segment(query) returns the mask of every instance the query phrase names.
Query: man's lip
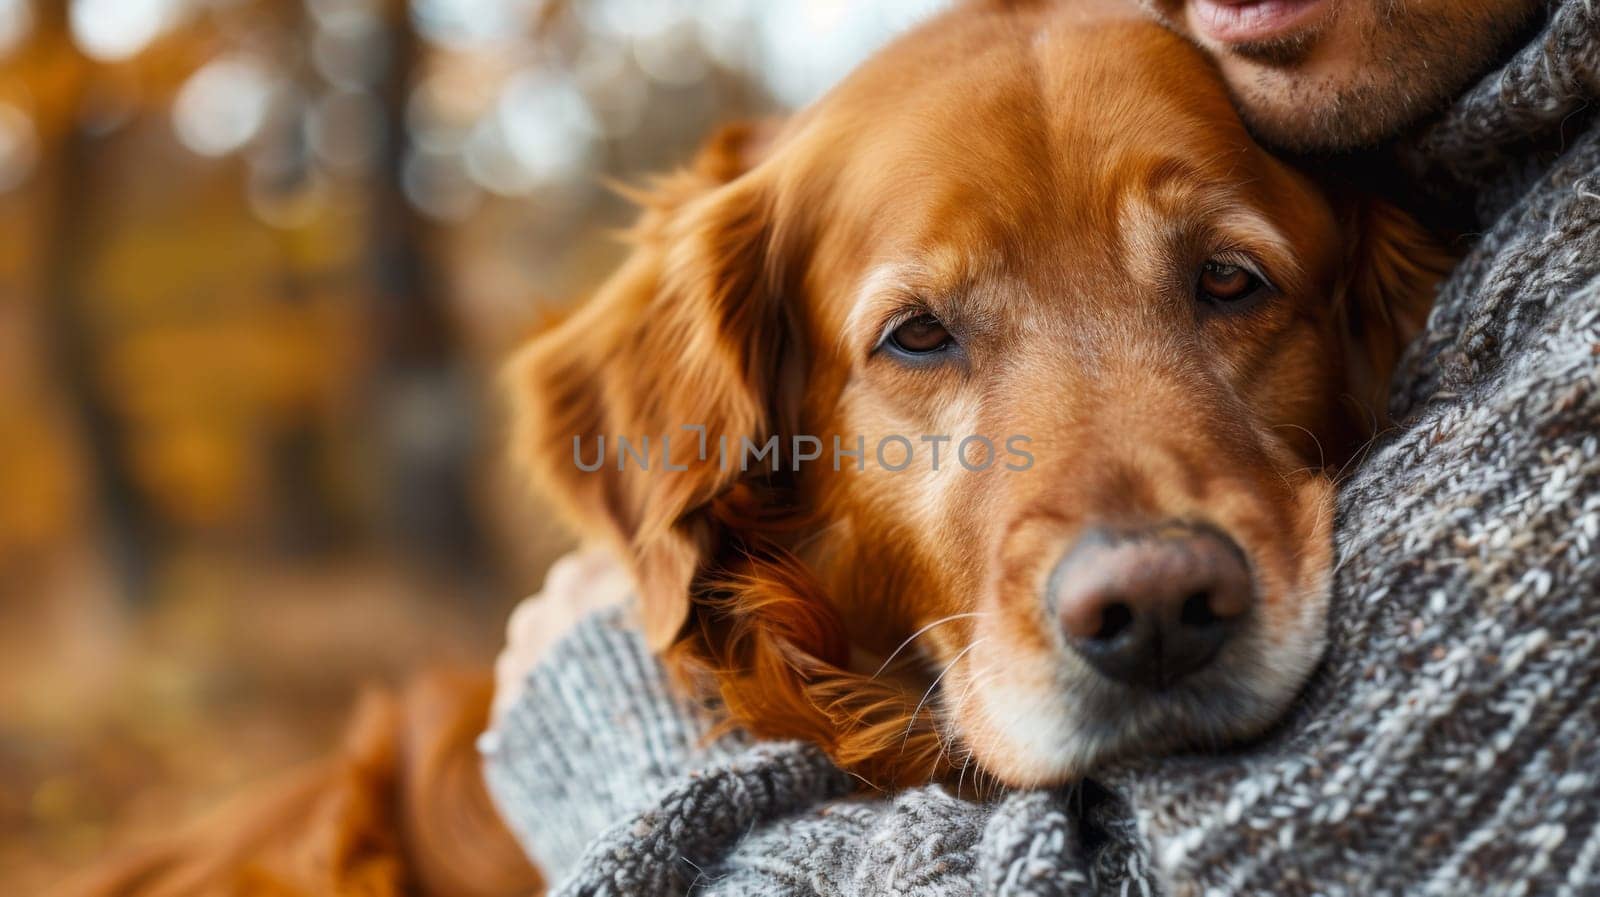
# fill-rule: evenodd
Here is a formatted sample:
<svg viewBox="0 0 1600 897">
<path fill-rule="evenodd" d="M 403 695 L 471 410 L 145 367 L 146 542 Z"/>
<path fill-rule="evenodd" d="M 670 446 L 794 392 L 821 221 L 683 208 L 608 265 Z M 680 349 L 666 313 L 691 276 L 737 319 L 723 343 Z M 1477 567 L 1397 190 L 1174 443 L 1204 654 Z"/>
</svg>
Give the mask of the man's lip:
<svg viewBox="0 0 1600 897">
<path fill-rule="evenodd" d="M 1238 44 L 1271 40 L 1285 37 L 1310 24 L 1329 4 L 1329 0 L 1188 0 L 1188 18 L 1190 25 L 1200 36 L 1222 44 Z"/>
</svg>

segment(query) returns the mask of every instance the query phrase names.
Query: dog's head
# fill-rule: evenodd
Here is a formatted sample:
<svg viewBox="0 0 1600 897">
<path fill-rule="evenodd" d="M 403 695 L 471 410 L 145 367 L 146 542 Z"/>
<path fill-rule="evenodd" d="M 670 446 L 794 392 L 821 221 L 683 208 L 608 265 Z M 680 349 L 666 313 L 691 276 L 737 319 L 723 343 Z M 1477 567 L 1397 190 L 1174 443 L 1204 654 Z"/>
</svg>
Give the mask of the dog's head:
<svg viewBox="0 0 1600 897">
<path fill-rule="evenodd" d="M 1372 203 L 1335 202 L 1251 141 L 1207 61 L 1155 25 L 1062 12 L 965 7 L 901 39 L 810 109 L 781 125 L 731 127 L 712 141 L 694 167 L 650 192 L 633 256 L 592 301 L 525 349 L 511 368 L 523 460 L 581 524 L 615 541 L 636 565 L 647 637 L 714 681 L 733 718 L 766 735 L 812 738 L 873 782 L 909 782 L 961 766 L 970 755 L 987 774 L 1014 785 L 1062 782 L 1113 756 L 1235 739 L 1260 730 L 1282 712 L 1320 656 L 1331 555 L 1332 469 L 1372 432 L 1394 354 L 1425 312 L 1442 258 L 1404 216 Z"/>
</svg>

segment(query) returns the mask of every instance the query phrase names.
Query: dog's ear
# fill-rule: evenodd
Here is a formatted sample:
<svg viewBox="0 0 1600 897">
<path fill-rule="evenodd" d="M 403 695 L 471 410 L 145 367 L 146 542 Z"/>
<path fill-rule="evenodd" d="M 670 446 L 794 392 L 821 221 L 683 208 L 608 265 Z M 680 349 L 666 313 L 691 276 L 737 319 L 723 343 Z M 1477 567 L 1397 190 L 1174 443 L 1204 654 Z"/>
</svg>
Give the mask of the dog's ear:
<svg viewBox="0 0 1600 897">
<path fill-rule="evenodd" d="M 588 533 L 609 539 L 631 562 L 639 588 L 645 635 L 654 648 L 669 645 L 686 620 L 691 581 L 714 544 L 707 504 L 738 480 L 740 439 L 765 440 L 783 339 L 775 283 L 780 271 L 771 252 L 770 193 L 752 169 L 772 131 L 761 126 L 726 127 L 709 141 L 691 168 L 638 195 L 647 208 L 633 234 L 634 252 L 597 294 L 566 320 L 521 349 L 508 367 L 518 459 L 530 468 L 536 483 Z"/>
<path fill-rule="evenodd" d="M 1365 197 L 1351 201 L 1342 214 L 1347 252 L 1338 293 L 1337 320 L 1345 346 L 1344 361 L 1348 399 L 1356 404 L 1354 424 L 1370 438 L 1375 421 L 1379 425 L 1387 421 L 1388 396 L 1391 376 L 1404 348 L 1424 327 L 1433 304 L 1437 285 L 1455 261 L 1433 235 L 1400 208 L 1375 198 Z"/>
</svg>

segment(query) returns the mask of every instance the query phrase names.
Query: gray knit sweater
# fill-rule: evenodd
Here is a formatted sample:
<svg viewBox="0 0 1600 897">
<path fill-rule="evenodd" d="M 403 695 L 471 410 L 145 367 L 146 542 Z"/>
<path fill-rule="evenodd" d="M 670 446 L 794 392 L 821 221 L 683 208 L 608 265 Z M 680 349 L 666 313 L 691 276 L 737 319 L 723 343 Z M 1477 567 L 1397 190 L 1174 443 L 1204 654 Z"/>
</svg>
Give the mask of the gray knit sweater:
<svg viewBox="0 0 1600 897">
<path fill-rule="evenodd" d="M 1376 448 L 1343 491 L 1330 658 L 1289 720 L 1270 738 L 1230 754 L 1166 758 L 1106 772 L 1096 782 L 1061 791 L 1014 793 L 984 804 L 959 801 L 935 786 L 890 796 L 852 797 L 852 782 L 806 744 L 753 744 L 736 734 L 708 743 L 709 719 L 665 689 L 660 668 L 614 614 L 588 620 L 531 675 L 523 700 L 485 740 L 488 779 L 502 811 L 563 895 L 858 895 L 1397 895 L 1600 894 L 1600 272 L 1600 129 L 1590 105 L 1600 98 L 1600 0 L 1564 0 L 1532 43 L 1470 91 L 1413 143 L 1407 156 L 1422 181 L 1442 191 L 1473 191 L 1480 199 L 1478 237 L 1444 288 L 1427 330 L 1404 364 L 1395 403 L 1407 424 Z"/>
</svg>

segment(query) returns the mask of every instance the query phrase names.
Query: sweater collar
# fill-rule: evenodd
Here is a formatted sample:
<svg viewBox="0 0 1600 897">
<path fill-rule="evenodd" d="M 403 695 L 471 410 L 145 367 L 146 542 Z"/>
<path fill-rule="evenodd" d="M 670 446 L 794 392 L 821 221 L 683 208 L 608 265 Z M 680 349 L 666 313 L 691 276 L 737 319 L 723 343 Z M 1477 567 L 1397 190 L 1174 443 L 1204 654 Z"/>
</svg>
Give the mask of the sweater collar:
<svg viewBox="0 0 1600 897">
<path fill-rule="evenodd" d="M 1542 27 L 1527 44 L 1498 69 L 1489 73 L 1431 122 L 1403 150 L 1418 175 L 1441 176 L 1468 186 L 1484 187 L 1523 165 L 1526 148 L 1532 141 L 1557 135 L 1566 122 L 1588 107 L 1600 104 L 1600 0 L 1552 0 Z"/>
</svg>

